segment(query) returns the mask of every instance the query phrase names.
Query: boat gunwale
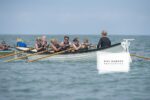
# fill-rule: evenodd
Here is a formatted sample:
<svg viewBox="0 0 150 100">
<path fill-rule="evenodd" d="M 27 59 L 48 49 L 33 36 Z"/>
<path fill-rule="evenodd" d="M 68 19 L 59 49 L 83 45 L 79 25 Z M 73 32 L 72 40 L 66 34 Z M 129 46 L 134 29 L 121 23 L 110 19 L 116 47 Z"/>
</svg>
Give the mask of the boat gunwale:
<svg viewBox="0 0 150 100">
<path fill-rule="evenodd" d="M 76 54 L 87 53 L 94 52 L 107 49 L 120 45 L 121 45 L 121 43 L 117 43 L 112 45 L 109 47 L 101 48 L 89 49 L 90 50 L 83 49 L 82 51 L 82 49 L 78 51 L 72 52 L 65 52 L 58 55 L 63 55 Z M 37 55 L 41 55 L 46 54 L 44 55 L 49 54 L 54 54 L 52 53 L 47 52 L 45 53 L 39 54 Z M 33 54 L 33 52 L 29 51 L 28 51 L 24 53 Z M 20 50 L 18 51 L 22 51 L 24 50 Z M 18 49 L 17 48 L 17 50 L 18 50 Z"/>
</svg>

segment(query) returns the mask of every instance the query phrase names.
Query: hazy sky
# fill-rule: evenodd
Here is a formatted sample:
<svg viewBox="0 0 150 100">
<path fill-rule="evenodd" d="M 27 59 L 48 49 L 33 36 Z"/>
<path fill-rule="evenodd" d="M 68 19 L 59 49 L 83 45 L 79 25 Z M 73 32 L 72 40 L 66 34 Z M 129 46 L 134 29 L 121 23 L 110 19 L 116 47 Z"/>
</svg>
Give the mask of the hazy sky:
<svg viewBox="0 0 150 100">
<path fill-rule="evenodd" d="M 108 31 L 109 34 L 128 34 L 139 35 L 141 34 L 150 35 L 150 0 L 0 0 L 0 34 L 99 34 L 103 29 Z"/>
</svg>

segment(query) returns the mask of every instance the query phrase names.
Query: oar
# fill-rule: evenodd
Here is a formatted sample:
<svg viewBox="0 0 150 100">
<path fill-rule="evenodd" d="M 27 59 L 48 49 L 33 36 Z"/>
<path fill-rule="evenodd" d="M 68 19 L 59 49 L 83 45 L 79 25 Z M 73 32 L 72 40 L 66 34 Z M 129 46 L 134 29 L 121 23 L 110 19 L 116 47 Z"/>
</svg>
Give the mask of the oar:
<svg viewBox="0 0 150 100">
<path fill-rule="evenodd" d="M 28 60 L 28 62 L 33 62 L 43 59 L 53 56 L 64 53 L 65 52 L 72 50 L 72 48 L 65 50 L 51 54 L 50 54 L 46 56 L 42 57 L 32 60 Z"/>
<path fill-rule="evenodd" d="M 150 60 L 150 58 L 142 56 L 139 56 L 134 54 L 130 54 L 130 55 L 135 57 L 140 58 L 147 60 Z"/>
<path fill-rule="evenodd" d="M 1 58 L 3 58 L 16 55 L 19 54 L 24 53 L 24 51 L 19 51 L 21 52 L 16 52 L 14 53 L 1 56 L 0 57 Z"/>
<path fill-rule="evenodd" d="M 41 54 L 48 51 L 46 50 L 32 54 L 29 54 L 25 56 L 15 58 L 3 61 L 6 62 L 10 62 L 16 60 L 22 59 L 28 57 L 33 56 L 39 54 Z"/>
<path fill-rule="evenodd" d="M 0 58 L 4 58 L 12 56 L 26 52 L 28 51 L 19 51 L 21 52 L 16 52 L 14 53 L 1 56 L 0 57 Z M 35 48 L 29 48 L 28 52 L 30 50 L 32 50 Z"/>
</svg>

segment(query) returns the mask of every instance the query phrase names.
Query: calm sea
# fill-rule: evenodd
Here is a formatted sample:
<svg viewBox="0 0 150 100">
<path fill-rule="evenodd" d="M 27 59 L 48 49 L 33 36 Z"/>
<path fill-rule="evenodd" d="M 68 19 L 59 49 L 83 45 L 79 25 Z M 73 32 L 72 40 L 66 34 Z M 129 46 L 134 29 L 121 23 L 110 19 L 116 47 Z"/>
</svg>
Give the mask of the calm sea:
<svg viewBox="0 0 150 100">
<path fill-rule="evenodd" d="M 96 61 L 68 61 L 60 62 L 40 61 L 32 63 L 27 63 L 23 61 L 12 62 L 8 63 L 3 63 L 4 59 L 0 59 L 0 100 L 150 100 L 150 61 L 145 60 L 133 57 L 132 58 L 133 62 L 132 63 L 130 72 L 126 73 L 98 74 L 96 67 Z M 115 35 L 110 37 L 112 44 L 120 42 L 123 38 L 134 38 L 136 41 L 131 42 L 130 51 L 131 53 L 143 56 L 150 57 L 150 36 L 127 36 Z M 16 43 L 15 39 L 18 37 L 23 38 L 30 48 L 33 46 L 35 38 L 39 36 L 31 35 L 0 35 L 0 41 L 4 40 L 11 45 L 14 46 Z M 70 38 L 77 37 L 81 40 L 85 38 L 89 38 L 90 42 L 95 44 L 99 41 L 99 36 L 93 35 L 71 35 Z M 47 35 L 48 42 L 52 38 L 56 38 L 60 41 L 63 41 L 63 36 L 57 35 Z"/>
</svg>

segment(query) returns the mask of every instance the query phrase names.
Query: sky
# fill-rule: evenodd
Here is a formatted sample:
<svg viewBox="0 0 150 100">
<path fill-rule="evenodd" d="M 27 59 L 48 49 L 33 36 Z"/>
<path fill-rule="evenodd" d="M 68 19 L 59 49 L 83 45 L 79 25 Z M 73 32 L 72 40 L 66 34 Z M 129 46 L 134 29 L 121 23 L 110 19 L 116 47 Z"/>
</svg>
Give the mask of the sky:
<svg viewBox="0 0 150 100">
<path fill-rule="evenodd" d="M 0 34 L 99 34 L 102 30 L 106 30 L 109 34 L 132 35 L 150 35 L 150 0 L 0 0 Z"/>
</svg>

